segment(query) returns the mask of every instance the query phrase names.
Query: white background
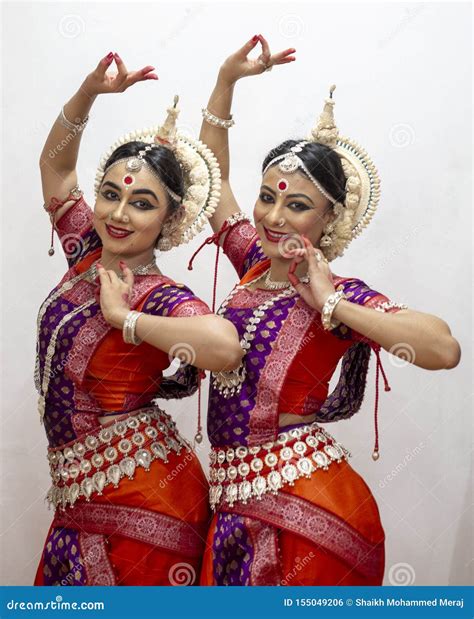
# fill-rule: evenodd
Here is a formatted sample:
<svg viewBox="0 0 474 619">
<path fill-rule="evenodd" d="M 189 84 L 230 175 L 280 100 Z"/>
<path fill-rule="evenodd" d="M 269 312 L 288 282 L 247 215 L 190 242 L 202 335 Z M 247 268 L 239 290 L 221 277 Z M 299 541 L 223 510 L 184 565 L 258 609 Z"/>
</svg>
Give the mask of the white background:
<svg viewBox="0 0 474 619">
<path fill-rule="evenodd" d="M 44 430 L 39 424 L 33 380 L 36 314 L 40 303 L 62 276 L 67 264 L 59 251 L 52 259 L 47 256 L 50 228 L 42 207 L 38 160 L 45 137 L 62 104 L 76 91 L 86 74 L 111 50 L 119 52 L 130 69 L 153 63 L 161 80 L 140 84 L 124 94 L 103 96 L 93 106 L 83 140 L 79 163 L 79 182 L 93 205 L 93 178 L 100 155 L 124 132 L 161 122 L 175 92 L 180 94 L 180 124 L 196 136 L 200 128 L 200 110 L 206 103 L 220 63 L 255 33 L 265 34 L 274 50 L 296 47 L 297 62 L 237 84 L 233 112 L 237 124 L 232 130 L 233 184 L 242 208 L 250 214 L 259 188 L 261 162 L 269 149 L 288 137 L 304 137 L 319 113 L 330 84 L 336 83 L 336 116 L 341 133 L 359 141 L 375 160 L 382 176 L 382 200 L 374 221 L 343 257 L 331 264 L 336 274 L 359 277 L 394 300 L 444 318 L 463 347 L 462 363 L 454 370 L 430 372 L 409 364 L 402 368 L 398 359 L 381 351 L 392 392 L 381 391 L 380 410 L 381 459 L 372 462 L 375 361 L 372 356 L 367 392 L 361 411 L 350 420 L 326 427 L 353 452 L 352 466 L 363 476 L 377 499 L 387 538 L 386 584 L 447 585 L 471 583 L 470 481 L 471 425 L 470 391 L 471 185 L 470 113 L 471 93 L 470 6 L 466 4 L 375 4 L 223 3 L 215 4 L 115 3 L 5 3 L 3 21 L 3 313 L 1 488 L 2 584 L 31 585 L 51 518 L 43 500 L 49 483 Z M 191 244 L 159 258 L 160 269 L 176 280 L 184 282 L 210 304 L 214 253 L 208 246 L 199 256 L 192 272 L 186 269 L 189 256 L 205 237 L 204 233 Z M 197 415 L 196 398 L 168 404 L 185 436 L 193 437 Z M 221 262 L 218 297 L 221 301 L 237 279 L 225 258 Z M 207 443 L 199 453 L 205 467 Z"/>
</svg>

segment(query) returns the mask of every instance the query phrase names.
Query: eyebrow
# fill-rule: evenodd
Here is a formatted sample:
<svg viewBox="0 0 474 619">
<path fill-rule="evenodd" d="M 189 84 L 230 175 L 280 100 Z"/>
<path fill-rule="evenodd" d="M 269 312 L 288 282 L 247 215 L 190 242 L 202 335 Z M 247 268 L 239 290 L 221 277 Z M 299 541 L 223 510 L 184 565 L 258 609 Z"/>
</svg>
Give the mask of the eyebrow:
<svg viewBox="0 0 474 619">
<path fill-rule="evenodd" d="M 144 188 L 140 188 L 142 189 L 136 189 L 131 192 L 133 195 L 136 194 L 145 194 L 153 196 L 158 203 L 160 201 L 159 200 L 155 193 L 151 190 Z M 107 182 L 104 182 L 103 186 L 108 185 L 120 192 L 121 192 L 121 188 L 116 184 L 110 181 L 105 181 Z"/>
<path fill-rule="evenodd" d="M 297 193 L 292 193 L 294 194 L 289 194 L 285 197 L 290 198 L 291 198 L 299 197 L 307 199 L 314 207 L 314 203 L 310 197 L 305 194 Z M 274 195 L 276 195 L 276 192 L 268 186 L 266 185 L 261 185 L 263 186 L 261 187 L 266 189 Z"/>
</svg>

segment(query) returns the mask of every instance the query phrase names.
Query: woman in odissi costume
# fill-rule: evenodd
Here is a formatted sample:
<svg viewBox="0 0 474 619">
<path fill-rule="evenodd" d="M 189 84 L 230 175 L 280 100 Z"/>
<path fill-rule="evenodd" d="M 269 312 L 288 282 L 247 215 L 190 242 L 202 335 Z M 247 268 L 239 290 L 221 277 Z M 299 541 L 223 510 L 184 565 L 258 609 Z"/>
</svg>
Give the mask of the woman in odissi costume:
<svg viewBox="0 0 474 619">
<path fill-rule="evenodd" d="M 332 274 L 328 263 L 340 255 L 371 220 L 380 196 L 378 173 L 366 152 L 351 140 L 341 137 L 334 122 L 332 93 L 316 126 L 305 140 L 289 140 L 272 149 L 262 165 L 262 184 L 253 212 L 254 226 L 240 210 L 229 183 L 229 152 L 227 130 L 235 123 L 230 114 L 234 85 L 242 77 L 260 74 L 276 65 L 294 61 L 294 48 L 272 56 L 265 39 L 258 34 L 224 62 L 206 110 L 200 138 L 215 152 L 221 168 L 222 183 L 220 204 L 210 220 L 215 233 L 210 239 L 223 248 L 241 279 L 217 312 L 232 321 L 239 331 L 244 357 L 236 371 L 212 373 L 209 398 L 208 431 L 211 443 L 210 502 L 215 513 L 210 527 L 201 578 L 201 585 L 381 585 L 384 573 L 384 532 L 376 502 L 365 482 L 348 462 L 349 452 L 319 424 L 347 419 L 361 409 L 371 348 L 377 360 L 374 461 L 379 457 L 377 410 L 379 370 L 389 388 L 379 357 L 380 348 L 404 356 L 411 350 L 409 361 L 420 367 L 432 370 L 456 367 L 460 356 L 459 345 L 442 319 L 393 302 L 358 278 Z M 341 374 L 333 393 L 328 392 L 329 381 L 342 358 Z M 258 42 L 264 48 L 256 61 L 247 57 Z"/>
<path fill-rule="evenodd" d="M 217 204 L 220 185 L 219 167 L 212 153 L 201 143 L 179 135 L 176 130 L 177 98 L 164 125 L 129 133 L 114 144 L 101 161 L 95 183 L 96 202 L 92 212 L 77 185 L 76 165 L 80 140 L 93 102 L 98 94 L 122 92 L 136 82 L 156 78 L 152 67 L 129 73 L 118 54 L 108 54 L 61 111 L 50 132 L 40 160 L 45 205 L 68 261 L 68 270 L 43 302 L 38 317 L 37 365 L 35 375 L 40 415 L 49 441 L 48 454 L 52 483 L 47 499 L 55 510 L 34 581 L 36 585 L 149 585 L 197 584 L 209 517 L 207 480 L 191 445 L 179 433 L 173 418 L 153 402 L 155 398 L 182 398 L 196 392 L 202 369 L 218 370 L 237 366 L 242 354 L 233 324 L 215 315 L 190 289 L 161 273 L 155 262 L 154 249 L 168 250 L 194 237 Z M 174 356 L 182 361 L 174 376 L 162 377 Z M 113 76 L 106 72 L 114 60 L 119 72 Z"/>
</svg>

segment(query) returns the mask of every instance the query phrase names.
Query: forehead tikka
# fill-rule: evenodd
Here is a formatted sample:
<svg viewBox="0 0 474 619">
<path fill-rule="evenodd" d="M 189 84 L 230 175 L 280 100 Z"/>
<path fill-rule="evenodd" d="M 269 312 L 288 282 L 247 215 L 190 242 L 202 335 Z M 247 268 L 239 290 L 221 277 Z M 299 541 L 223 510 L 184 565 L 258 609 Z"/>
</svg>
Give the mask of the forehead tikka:
<svg viewBox="0 0 474 619">
<path fill-rule="evenodd" d="M 125 162 L 125 168 L 128 172 L 122 177 L 122 182 L 127 188 L 136 182 L 136 176 L 129 172 L 138 172 L 145 166 L 159 182 L 163 188 L 173 200 L 180 203 L 183 198 L 171 190 L 163 181 L 153 168 L 143 157 L 147 151 L 149 151 L 160 146 L 159 144 L 149 144 L 143 149 L 139 151 L 138 155 L 126 158 L 119 159 L 109 166 L 107 172 L 111 170 L 114 166 Z"/>
<path fill-rule="evenodd" d="M 281 162 L 278 165 L 279 170 L 284 173 L 294 173 L 298 168 L 302 170 L 311 182 L 315 185 L 322 195 L 328 199 L 332 204 L 336 203 L 336 201 L 321 185 L 314 177 L 307 168 L 302 160 L 297 154 L 303 150 L 303 147 L 309 143 L 308 141 L 301 141 L 291 148 L 289 152 L 283 154 L 276 157 L 269 162 L 263 171 L 263 176 L 269 168 L 277 162 Z M 279 183 L 286 179 L 280 179 Z"/>
<path fill-rule="evenodd" d="M 136 180 L 134 176 L 130 174 L 126 174 L 122 179 L 122 182 L 124 186 L 128 187 L 134 184 Z"/>
</svg>

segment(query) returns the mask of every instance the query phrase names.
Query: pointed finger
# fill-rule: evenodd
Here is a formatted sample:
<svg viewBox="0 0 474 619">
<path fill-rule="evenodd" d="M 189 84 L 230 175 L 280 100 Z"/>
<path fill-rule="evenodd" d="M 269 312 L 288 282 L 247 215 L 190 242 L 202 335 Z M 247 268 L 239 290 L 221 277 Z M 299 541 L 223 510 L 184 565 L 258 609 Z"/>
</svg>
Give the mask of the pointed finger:
<svg viewBox="0 0 474 619">
<path fill-rule="evenodd" d="M 112 270 L 108 271 L 112 283 L 116 283 L 120 282 L 120 280 L 117 274 Z"/>
<path fill-rule="evenodd" d="M 296 48 L 289 48 L 285 50 L 272 55 L 272 62 L 278 62 L 286 58 L 292 57 L 294 58 L 293 54 L 296 52 Z"/>
<path fill-rule="evenodd" d="M 297 59 L 294 57 L 289 57 L 285 58 L 275 62 L 274 63 L 272 59 L 271 63 L 274 65 L 281 65 L 290 63 L 295 61 Z"/>
<path fill-rule="evenodd" d="M 135 71 L 128 74 L 125 82 L 125 86 L 128 87 L 140 81 L 143 81 L 149 79 L 158 79 L 158 76 L 152 72 L 154 68 L 152 67 L 147 67 L 139 71 Z"/>
<path fill-rule="evenodd" d="M 236 54 L 242 58 L 246 58 L 251 51 L 255 48 L 259 41 L 259 39 L 258 35 L 255 35 L 241 47 Z"/>
<path fill-rule="evenodd" d="M 108 272 L 101 264 L 97 264 L 98 273 L 101 285 L 108 284 L 111 282 Z"/>
<path fill-rule="evenodd" d="M 114 55 L 113 52 L 111 52 L 101 59 L 95 70 L 98 75 L 98 76 L 103 77 L 110 66 L 114 59 Z"/>
<path fill-rule="evenodd" d="M 261 43 L 262 47 L 262 57 L 263 55 L 267 63 L 271 56 L 271 54 L 269 44 L 263 35 L 259 34 L 259 39 Z"/>
<path fill-rule="evenodd" d="M 149 72 L 155 70 L 155 67 L 150 65 L 148 65 L 146 66 L 140 70 L 138 72 L 144 75 Z"/>
<path fill-rule="evenodd" d="M 125 78 L 127 75 L 127 69 L 123 61 L 117 52 L 114 55 L 114 59 L 117 67 L 118 73 L 120 77 Z"/>
<path fill-rule="evenodd" d="M 132 290 L 134 282 L 134 276 L 132 270 L 127 266 L 125 262 L 121 261 L 120 266 L 124 275 L 124 281 L 129 287 L 130 291 Z"/>
</svg>

